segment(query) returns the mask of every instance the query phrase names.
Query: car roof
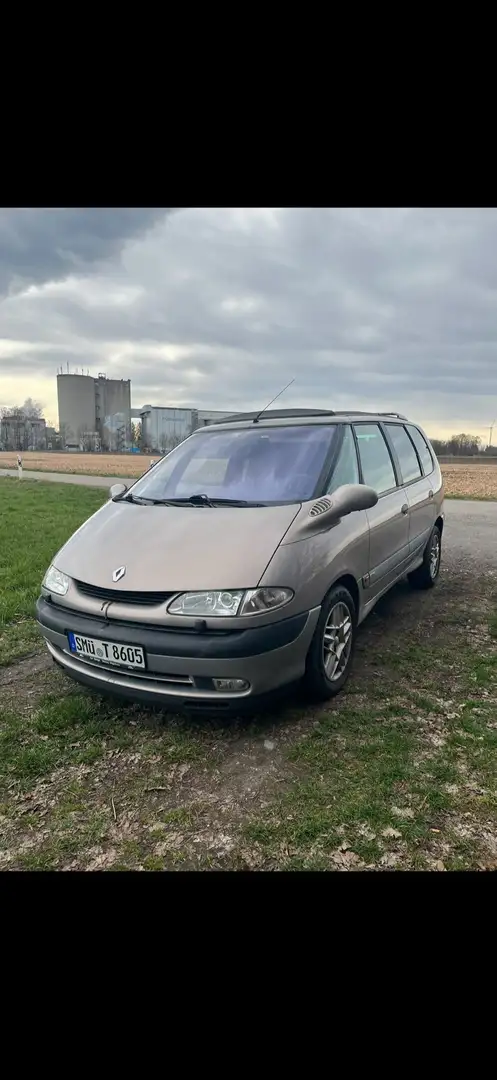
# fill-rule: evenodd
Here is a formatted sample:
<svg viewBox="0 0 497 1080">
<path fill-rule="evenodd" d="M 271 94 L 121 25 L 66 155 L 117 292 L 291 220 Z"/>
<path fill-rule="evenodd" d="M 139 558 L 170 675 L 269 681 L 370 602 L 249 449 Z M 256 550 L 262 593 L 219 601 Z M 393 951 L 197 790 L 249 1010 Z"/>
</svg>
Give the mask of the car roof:
<svg viewBox="0 0 497 1080">
<path fill-rule="evenodd" d="M 381 421 L 393 421 L 406 422 L 408 418 L 399 413 L 391 412 L 336 411 L 317 409 L 278 409 L 259 412 L 250 412 L 234 414 L 215 421 L 208 425 L 196 430 L 204 432 L 216 428 L 232 428 L 249 427 L 256 423 L 266 426 L 287 426 L 289 419 L 293 424 L 304 425 L 316 425 L 342 423 L 349 423 L 356 420 L 376 422 Z"/>
</svg>

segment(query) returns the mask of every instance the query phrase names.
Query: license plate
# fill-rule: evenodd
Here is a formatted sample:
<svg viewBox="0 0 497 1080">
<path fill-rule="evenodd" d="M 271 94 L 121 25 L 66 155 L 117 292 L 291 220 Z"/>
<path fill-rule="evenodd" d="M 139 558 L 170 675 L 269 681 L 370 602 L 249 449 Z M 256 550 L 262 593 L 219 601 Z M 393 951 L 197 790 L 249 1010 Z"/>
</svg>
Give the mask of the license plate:
<svg viewBox="0 0 497 1080">
<path fill-rule="evenodd" d="M 140 647 L 121 644 L 83 636 L 70 632 L 68 636 L 70 651 L 79 657 L 93 661 L 123 667 L 144 669 L 146 666 L 144 650 Z"/>
</svg>

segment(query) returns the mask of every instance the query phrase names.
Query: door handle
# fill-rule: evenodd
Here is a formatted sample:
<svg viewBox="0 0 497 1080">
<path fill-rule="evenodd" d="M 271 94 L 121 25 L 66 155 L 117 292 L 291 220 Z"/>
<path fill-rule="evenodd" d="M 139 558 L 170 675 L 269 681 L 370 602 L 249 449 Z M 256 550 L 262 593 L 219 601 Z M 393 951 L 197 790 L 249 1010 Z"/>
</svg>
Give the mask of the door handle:
<svg viewBox="0 0 497 1080">
<path fill-rule="evenodd" d="M 434 493 L 432 489 L 430 489 L 428 493 L 428 495 L 430 499 L 434 497 Z"/>
<path fill-rule="evenodd" d="M 404 504 L 401 508 L 401 512 L 404 516 L 405 515 L 407 514 L 409 509 L 408 504 Z"/>
</svg>

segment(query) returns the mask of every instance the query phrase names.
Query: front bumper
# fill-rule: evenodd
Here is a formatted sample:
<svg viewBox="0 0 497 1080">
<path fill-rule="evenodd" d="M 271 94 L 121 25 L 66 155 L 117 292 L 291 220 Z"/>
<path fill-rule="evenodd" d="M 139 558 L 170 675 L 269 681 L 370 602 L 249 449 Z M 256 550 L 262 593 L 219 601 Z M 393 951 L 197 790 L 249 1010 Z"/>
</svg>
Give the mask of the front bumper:
<svg viewBox="0 0 497 1080">
<path fill-rule="evenodd" d="M 319 615 L 319 608 L 261 627 L 230 631 L 207 631 L 203 633 L 158 628 L 91 617 L 63 608 L 41 596 L 36 605 L 36 617 L 52 657 L 71 678 L 101 693 L 112 694 L 135 701 L 173 709 L 241 710 L 302 677 L 308 651 Z M 148 670 L 139 673 L 79 659 L 70 652 L 67 635 L 70 631 L 86 636 L 145 648 Z M 250 688 L 238 692 L 215 691 L 212 682 L 213 678 L 246 680 Z"/>
</svg>

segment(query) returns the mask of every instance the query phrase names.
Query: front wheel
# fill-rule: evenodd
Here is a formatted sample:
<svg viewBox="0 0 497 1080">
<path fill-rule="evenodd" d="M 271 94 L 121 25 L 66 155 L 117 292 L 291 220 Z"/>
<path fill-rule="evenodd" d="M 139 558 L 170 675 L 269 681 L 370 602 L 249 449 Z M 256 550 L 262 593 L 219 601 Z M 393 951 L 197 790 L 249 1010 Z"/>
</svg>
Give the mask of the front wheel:
<svg viewBox="0 0 497 1080">
<path fill-rule="evenodd" d="M 435 526 L 425 549 L 422 564 L 415 570 L 408 575 L 409 581 L 412 586 L 417 589 L 429 589 L 434 587 L 438 578 L 440 572 L 441 554 L 441 533 L 439 527 Z"/>
<path fill-rule="evenodd" d="M 339 693 L 347 679 L 350 671 L 355 641 L 356 615 L 355 606 L 352 598 L 346 587 L 338 585 L 333 588 L 325 599 L 308 654 L 304 682 L 305 689 L 314 700 L 325 701 Z"/>
</svg>

